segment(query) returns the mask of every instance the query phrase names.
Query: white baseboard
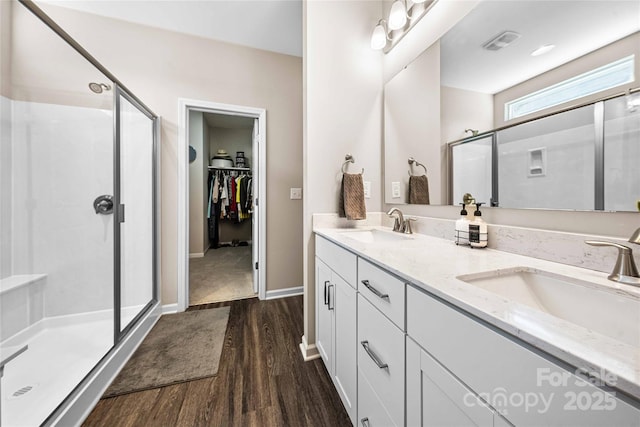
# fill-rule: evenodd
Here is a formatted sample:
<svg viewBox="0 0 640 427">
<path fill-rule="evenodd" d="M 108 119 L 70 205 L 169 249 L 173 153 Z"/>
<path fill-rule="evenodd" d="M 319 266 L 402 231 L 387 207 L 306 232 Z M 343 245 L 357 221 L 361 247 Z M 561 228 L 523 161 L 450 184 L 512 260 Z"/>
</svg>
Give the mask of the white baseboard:
<svg viewBox="0 0 640 427">
<path fill-rule="evenodd" d="M 298 287 L 294 287 L 269 291 L 266 291 L 266 295 L 265 299 L 267 300 L 295 296 L 301 295 L 305 292 L 303 286 Z"/>
<path fill-rule="evenodd" d="M 177 303 L 172 303 L 174 304 L 170 304 L 162 305 L 162 314 L 166 314 L 177 313 L 178 311 L 178 307 Z"/>
<path fill-rule="evenodd" d="M 310 345 L 307 343 L 306 336 L 302 336 L 302 341 L 299 346 L 304 360 L 305 362 L 320 358 L 319 352 L 315 344 Z"/>
<path fill-rule="evenodd" d="M 203 258 L 205 255 L 206 251 L 203 253 L 189 253 L 189 258 Z"/>
</svg>

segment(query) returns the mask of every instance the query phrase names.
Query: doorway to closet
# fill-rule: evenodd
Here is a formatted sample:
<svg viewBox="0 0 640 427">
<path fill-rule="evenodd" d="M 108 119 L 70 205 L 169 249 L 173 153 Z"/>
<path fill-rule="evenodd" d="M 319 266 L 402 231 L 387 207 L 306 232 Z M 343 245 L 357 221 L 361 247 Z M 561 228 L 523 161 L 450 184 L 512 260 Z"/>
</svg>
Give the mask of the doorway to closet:
<svg viewBox="0 0 640 427">
<path fill-rule="evenodd" d="M 263 294 L 260 266 L 263 262 L 261 223 L 264 219 L 259 204 L 258 194 L 263 187 L 261 169 L 261 134 L 264 134 L 265 110 L 195 101 L 182 101 L 180 112 L 184 112 L 180 139 L 186 151 L 185 190 L 185 242 L 183 283 L 178 284 L 178 310 L 183 310 L 189 306 L 254 297 Z"/>
</svg>

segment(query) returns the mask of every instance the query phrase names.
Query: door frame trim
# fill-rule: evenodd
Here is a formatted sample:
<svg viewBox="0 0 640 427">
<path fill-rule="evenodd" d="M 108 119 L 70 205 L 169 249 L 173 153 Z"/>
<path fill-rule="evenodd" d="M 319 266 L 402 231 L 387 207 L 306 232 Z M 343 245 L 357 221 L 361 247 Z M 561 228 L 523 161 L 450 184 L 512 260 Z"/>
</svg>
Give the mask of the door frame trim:
<svg viewBox="0 0 640 427">
<path fill-rule="evenodd" d="M 258 295 L 261 300 L 266 298 L 266 173 L 266 109 L 192 99 L 180 98 L 179 103 L 178 143 L 177 152 L 178 191 L 177 240 L 177 312 L 185 311 L 189 304 L 188 252 L 189 242 L 189 217 L 188 140 L 188 111 L 196 111 L 249 117 L 258 119 L 259 136 L 258 153 L 258 195 L 259 199 L 258 212 L 258 256 L 259 268 L 257 272 L 258 276 Z"/>
</svg>

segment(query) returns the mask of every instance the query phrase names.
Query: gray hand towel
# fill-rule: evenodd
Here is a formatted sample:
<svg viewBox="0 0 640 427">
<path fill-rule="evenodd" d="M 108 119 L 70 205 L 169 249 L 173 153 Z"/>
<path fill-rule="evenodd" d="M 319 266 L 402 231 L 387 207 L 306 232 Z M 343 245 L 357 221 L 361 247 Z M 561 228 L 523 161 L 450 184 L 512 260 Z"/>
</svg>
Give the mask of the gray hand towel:
<svg viewBox="0 0 640 427">
<path fill-rule="evenodd" d="M 366 210 L 364 196 L 364 190 L 362 174 L 352 174 L 344 173 L 343 175 L 340 194 L 339 207 L 339 217 L 345 217 L 350 220 L 361 220 L 366 219 Z"/>
<path fill-rule="evenodd" d="M 430 204 L 429 200 L 429 196 L 428 179 L 426 175 L 420 176 L 410 176 L 409 183 L 409 204 Z"/>
</svg>

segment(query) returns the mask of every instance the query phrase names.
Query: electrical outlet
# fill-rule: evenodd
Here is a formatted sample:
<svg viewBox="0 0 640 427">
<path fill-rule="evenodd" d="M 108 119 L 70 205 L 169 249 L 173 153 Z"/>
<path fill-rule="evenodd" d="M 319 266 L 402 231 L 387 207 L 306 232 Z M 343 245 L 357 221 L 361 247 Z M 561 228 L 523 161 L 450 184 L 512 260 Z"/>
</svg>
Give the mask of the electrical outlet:
<svg viewBox="0 0 640 427">
<path fill-rule="evenodd" d="M 400 198 L 400 182 L 392 182 L 392 198 Z"/>
<path fill-rule="evenodd" d="M 371 194 L 371 182 L 369 181 L 365 181 L 363 182 L 364 190 L 364 196 L 365 198 L 369 198 L 371 197 L 370 192 Z"/>
<path fill-rule="evenodd" d="M 290 188 L 290 199 L 293 200 L 298 200 L 302 199 L 302 189 L 300 188 Z"/>
</svg>

